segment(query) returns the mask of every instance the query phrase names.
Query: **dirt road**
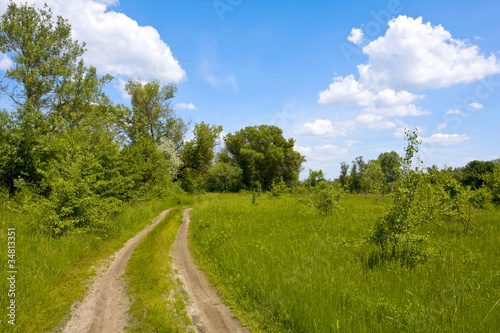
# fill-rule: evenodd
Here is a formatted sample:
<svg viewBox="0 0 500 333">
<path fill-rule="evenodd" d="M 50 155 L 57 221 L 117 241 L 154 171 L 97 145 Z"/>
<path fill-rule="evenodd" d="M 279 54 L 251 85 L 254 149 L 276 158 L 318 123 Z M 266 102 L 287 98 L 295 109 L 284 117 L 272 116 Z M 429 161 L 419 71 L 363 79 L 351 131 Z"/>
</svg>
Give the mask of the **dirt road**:
<svg viewBox="0 0 500 333">
<path fill-rule="evenodd" d="M 70 320 L 66 325 L 63 331 L 65 333 L 83 332 L 100 333 L 124 332 L 124 328 L 127 324 L 127 313 L 129 306 L 129 300 L 124 289 L 123 283 L 120 279 L 124 272 L 127 263 L 132 253 L 141 240 L 165 217 L 169 210 L 166 210 L 154 219 L 152 223 L 131 239 L 127 241 L 123 248 L 114 254 L 114 259 L 106 272 L 95 280 L 89 293 L 82 303 L 74 307 Z"/>
<path fill-rule="evenodd" d="M 175 264 L 181 279 L 185 285 L 185 289 L 189 295 L 191 303 L 187 309 L 197 332 L 209 333 L 240 332 L 250 332 L 245 328 L 240 327 L 238 321 L 234 319 L 230 310 L 210 287 L 208 282 L 204 276 L 197 268 L 194 263 L 193 259 L 189 252 L 187 244 L 188 227 L 190 222 L 189 209 L 185 209 L 184 214 L 183 223 L 180 228 L 174 245 L 173 254 Z"/>
</svg>

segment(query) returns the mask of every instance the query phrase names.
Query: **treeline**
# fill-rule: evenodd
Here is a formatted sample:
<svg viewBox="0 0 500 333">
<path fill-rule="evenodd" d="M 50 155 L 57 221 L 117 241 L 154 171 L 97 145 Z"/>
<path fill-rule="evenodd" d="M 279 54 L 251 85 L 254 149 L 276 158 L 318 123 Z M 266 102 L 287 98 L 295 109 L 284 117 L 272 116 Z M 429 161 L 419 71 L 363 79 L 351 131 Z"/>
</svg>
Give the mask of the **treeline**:
<svg viewBox="0 0 500 333">
<path fill-rule="evenodd" d="M 274 126 L 248 127 L 226 137 L 224 147 L 216 154 L 215 150 L 223 127 L 201 123 L 194 124 L 194 138 L 186 142 L 186 136 L 190 123 L 177 115 L 170 104 L 177 91 L 175 84 L 162 85 L 159 81 L 143 82 L 138 79 L 130 79 L 124 88 L 131 98 L 131 107 L 114 103 L 104 92 L 105 86 L 114 78 L 110 75 L 98 75 L 96 68 L 85 65 L 82 59 L 86 45 L 72 40 L 70 23 L 61 17 L 54 18 L 51 9 L 46 6 L 40 10 L 29 4 L 19 5 L 11 2 L 0 20 L 0 50 L 12 59 L 13 65 L 6 70 L 0 88 L 3 104 L 11 106 L 0 111 L 0 192 L 4 201 L 16 202 L 19 210 L 29 210 L 41 217 L 35 229 L 57 235 L 76 228 L 101 230 L 106 228 L 106 221 L 121 203 L 155 197 L 175 196 L 184 192 L 217 191 L 233 191 L 256 188 L 269 189 L 274 182 L 283 182 L 290 186 L 298 182 L 298 174 L 304 158 L 293 150 L 294 141 L 285 139 L 280 129 Z"/>
<path fill-rule="evenodd" d="M 404 174 L 404 159 L 394 151 L 381 153 L 376 159 L 365 162 L 363 156 L 357 156 L 350 166 L 346 161 L 340 164 L 341 169 L 339 177 L 333 180 L 327 180 L 324 175 L 322 170 L 317 171 L 309 170 L 309 176 L 302 184 L 307 187 L 315 187 L 322 183 L 334 183 L 338 184 L 345 190 L 351 193 L 364 193 L 387 194 L 392 193 Z M 491 199 L 495 204 L 500 204 L 500 159 L 488 161 L 473 160 L 463 167 L 445 167 L 441 169 L 435 165 L 431 167 L 426 167 L 423 171 L 433 176 L 433 178 L 441 178 L 445 175 L 455 180 L 459 186 L 473 190 L 483 190 L 487 192 L 491 195 Z"/>
</svg>

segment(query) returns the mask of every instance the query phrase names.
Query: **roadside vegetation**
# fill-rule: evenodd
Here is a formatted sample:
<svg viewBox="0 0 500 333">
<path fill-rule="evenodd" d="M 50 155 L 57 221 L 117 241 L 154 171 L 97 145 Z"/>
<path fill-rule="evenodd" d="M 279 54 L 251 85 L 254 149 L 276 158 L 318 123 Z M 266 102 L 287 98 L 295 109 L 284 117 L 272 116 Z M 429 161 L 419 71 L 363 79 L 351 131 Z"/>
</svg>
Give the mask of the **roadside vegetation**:
<svg viewBox="0 0 500 333">
<path fill-rule="evenodd" d="M 132 319 L 128 328 L 130 332 L 186 332 L 191 322 L 185 309 L 187 295 L 183 289 L 182 284 L 173 269 L 170 253 L 179 228 L 182 223 L 182 211 L 179 207 L 170 211 L 162 222 L 153 229 L 144 239 L 133 254 L 127 267 L 126 278 L 129 294 L 132 300 L 130 311 Z"/>
<path fill-rule="evenodd" d="M 97 233 L 86 231 L 70 233 L 62 237 L 49 237 L 32 229 L 32 225 L 38 222 L 41 217 L 35 214 L 21 213 L 5 204 L 0 205 L 1 240 L 6 239 L 7 228 L 15 228 L 17 237 L 16 250 L 16 268 L 18 273 L 16 277 L 16 325 L 12 326 L 2 317 L 1 330 L 12 332 L 38 332 L 49 331 L 64 324 L 74 302 L 83 299 L 93 277 L 110 264 L 105 259 L 122 247 L 127 240 L 134 236 L 152 221 L 163 210 L 178 203 L 161 200 L 151 201 L 123 206 L 113 219 L 109 220 L 109 229 L 105 236 Z M 0 294 L 0 302 L 3 306 L 9 302 L 6 292 Z M 0 286 L 1 290 L 9 290 L 8 279 L 2 279 Z M 0 265 L 6 273 L 6 259 Z"/>
</svg>

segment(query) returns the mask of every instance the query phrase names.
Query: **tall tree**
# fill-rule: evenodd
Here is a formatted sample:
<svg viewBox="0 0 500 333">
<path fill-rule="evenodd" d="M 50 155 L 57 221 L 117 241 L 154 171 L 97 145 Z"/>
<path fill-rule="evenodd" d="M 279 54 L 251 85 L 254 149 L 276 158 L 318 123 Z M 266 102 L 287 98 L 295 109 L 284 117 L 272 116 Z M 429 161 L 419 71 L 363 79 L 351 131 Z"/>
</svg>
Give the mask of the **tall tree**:
<svg viewBox="0 0 500 333">
<path fill-rule="evenodd" d="M 70 117 L 68 113 L 80 110 L 80 105 L 91 105 L 99 98 L 103 98 L 102 89 L 103 85 L 111 80 L 112 76 L 106 75 L 101 78 L 97 76 L 95 68 L 86 69 L 81 58 L 85 50 L 84 45 L 72 40 L 70 23 L 61 17 L 54 18 L 51 9 L 45 5 L 42 9 L 38 9 L 33 5 L 24 4 L 20 5 L 10 1 L 6 12 L 2 16 L 0 22 L 0 52 L 12 54 L 14 66 L 6 70 L 5 80 L 0 86 L 0 90 L 10 98 L 17 107 L 24 107 L 28 105 L 35 110 L 55 112 L 66 118 Z"/>
<path fill-rule="evenodd" d="M 181 118 L 177 117 L 171 106 L 170 100 L 175 96 L 177 89 L 173 83 L 162 87 L 157 80 L 143 84 L 140 80 L 130 79 L 124 88 L 131 97 L 132 109 L 132 113 L 128 120 L 127 128 L 130 139 L 134 142 L 143 138 L 147 138 L 158 144 L 160 143 L 163 138 L 167 138 L 175 144 L 177 149 L 181 147 L 184 134 L 187 132 L 187 126 Z"/>
<path fill-rule="evenodd" d="M 103 109 L 95 107 L 106 102 L 109 107 L 103 108 L 108 112 L 112 105 L 102 91 L 103 85 L 110 80 L 111 76 L 98 77 L 95 68 L 86 68 L 81 59 L 85 46 L 71 39 L 71 28 L 68 22 L 61 17 L 54 18 L 51 10 L 46 6 L 40 10 L 29 4 L 20 5 L 10 2 L 6 11 L 0 19 L 0 52 L 10 54 L 14 64 L 6 72 L 0 86 L 0 93 L 8 96 L 15 108 L 3 118 L 2 130 L 8 139 L 2 145 L 1 163 L 9 166 L 0 176 L 4 184 L 13 192 L 15 180 L 22 180 L 34 185 L 38 185 L 42 176 L 39 172 L 42 166 L 47 164 L 54 154 L 53 150 L 48 139 L 50 135 L 73 128 L 88 115 L 97 111 L 102 113 Z"/>
<path fill-rule="evenodd" d="M 217 139 L 222 131 L 222 126 L 210 125 L 202 122 L 194 126 L 194 138 L 190 141 L 186 142 L 182 148 L 181 155 L 181 159 L 183 164 L 176 178 L 181 180 L 184 188 L 189 191 L 195 190 L 202 177 L 206 176 L 213 162 L 215 156 L 214 149 L 217 143 Z"/>
<path fill-rule="evenodd" d="M 377 159 L 384 174 L 386 178 L 386 182 L 389 184 L 393 183 L 400 178 L 401 175 L 402 161 L 401 157 L 394 151 L 389 152 L 385 152 L 380 154 Z"/>
<path fill-rule="evenodd" d="M 292 139 L 285 139 L 280 128 L 270 125 L 261 125 L 253 127 L 247 127 L 233 134 L 228 134 L 225 139 L 226 147 L 231 157 L 235 159 L 237 163 L 242 170 L 242 181 L 244 186 L 249 189 L 255 188 L 259 186 L 266 190 L 270 188 L 273 183 L 283 181 L 288 185 L 298 181 L 298 175 L 302 164 L 305 160 L 301 154 L 293 150 L 295 141 Z"/>
<path fill-rule="evenodd" d="M 349 164 L 345 162 L 341 162 L 341 170 L 339 178 L 341 184 L 344 188 L 348 185 L 349 179 L 348 171 L 349 169 Z"/>
</svg>

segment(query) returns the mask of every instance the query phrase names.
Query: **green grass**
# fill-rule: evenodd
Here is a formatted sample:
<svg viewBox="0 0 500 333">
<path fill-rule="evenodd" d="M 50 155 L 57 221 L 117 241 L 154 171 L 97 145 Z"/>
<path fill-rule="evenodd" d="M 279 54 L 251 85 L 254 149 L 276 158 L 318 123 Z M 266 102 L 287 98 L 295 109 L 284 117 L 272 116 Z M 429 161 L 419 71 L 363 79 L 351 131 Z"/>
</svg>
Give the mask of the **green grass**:
<svg viewBox="0 0 500 333">
<path fill-rule="evenodd" d="M 133 318 L 128 331 L 141 333 L 150 332 L 186 332 L 190 321 L 185 310 L 185 302 L 187 295 L 182 288 L 182 284 L 173 272 L 170 252 L 176 237 L 178 229 L 182 223 L 182 212 L 180 208 L 176 208 L 168 213 L 164 220 L 147 235 L 135 250 L 127 267 L 126 278 L 129 294 L 133 300 L 130 310 Z"/>
<path fill-rule="evenodd" d="M 0 332 L 44 332 L 59 328 L 68 319 L 68 315 L 74 302 L 82 299 L 89 286 L 89 281 L 100 262 L 123 246 L 125 242 L 136 234 L 152 221 L 161 211 L 178 203 L 174 202 L 156 200 L 123 207 L 117 216 L 110 223 L 109 233 L 105 236 L 87 232 L 74 232 L 57 238 L 37 233 L 28 226 L 36 224 L 37 216 L 17 214 L 0 204 L 0 243 L 4 252 L 1 262 L 0 299 L 1 309 L 6 309 L 9 299 L 7 293 L 9 283 L 6 279 L 7 263 L 7 228 L 16 228 L 16 266 L 17 270 L 16 291 L 16 327 L 7 323 L 6 310 L 1 315 Z"/>
<path fill-rule="evenodd" d="M 343 210 L 327 217 L 316 213 L 304 204 L 303 197 L 283 196 L 277 200 L 263 195 L 256 205 L 252 205 L 251 195 L 211 195 L 192 210 L 191 245 L 196 258 L 212 282 L 246 325 L 257 332 L 499 332 L 500 326 L 500 209 L 480 211 L 477 216 L 473 233 L 464 235 L 461 224 L 444 222 L 439 225 L 430 225 L 424 230 L 429 232 L 428 251 L 430 255 L 428 261 L 411 268 L 397 260 L 379 260 L 377 248 L 364 242 L 369 231 L 387 206 L 388 199 L 381 203 L 373 196 L 347 196 L 342 203 Z"/>
</svg>

